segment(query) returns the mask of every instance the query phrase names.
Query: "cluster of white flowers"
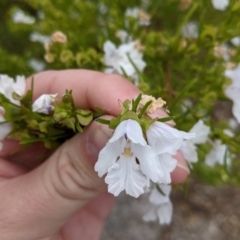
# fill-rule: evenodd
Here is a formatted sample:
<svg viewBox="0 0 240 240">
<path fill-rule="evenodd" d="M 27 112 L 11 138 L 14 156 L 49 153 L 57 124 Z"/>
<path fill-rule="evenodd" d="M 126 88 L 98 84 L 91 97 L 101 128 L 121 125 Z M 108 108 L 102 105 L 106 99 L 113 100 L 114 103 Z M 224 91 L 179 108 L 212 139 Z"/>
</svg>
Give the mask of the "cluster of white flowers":
<svg viewBox="0 0 240 240">
<path fill-rule="evenodd" d="M 231 163 L 231 155 L 228 151 L 228 149 L 227 145 L 222 143 L 220 140 L 216 139 L 213 142 L 209 137 L 210 131 L 210 127 L 205 124 L 202 120 L 199 120 L 191 129 L 189 132 L 192 133 L 196 133 L 196 137 L 192 139 L 186 140 L 183 143 L 181 147 L 181 151 L 184 157 L 188 162 L 190 167 L 192 167 L 192 163 L 196 163 L 198 160 L 197 147 L 199 144 L 203 144 L 207 142 L 211 144 L 212 148 L 210 152 L 206 155 L 205 160 L 205 164 L 209 166 L 209 167 L 213 167 L 217 164 L 224 165 L 226 158 L 227 164 L 229 167 Z M 223 133 L 230 137 L 233 137 L 234 135 L 232 131 L 228 129 L 224 129 Z"/>
<path fill-rule="evenodd" d="M 138 82 L 138 71 L 142 72 L 144 69 L 146 65 L 145 61 L 143 60 L 143 56 L 142 52 L 138 49 L 139 45 L 139 41 L 134 41 L 127 43 L 125 43 L 121 45 L 117 48 L 114 43 L 110 41 L 106 41 L 104 44 L 104 53 L 105 51 L 104 60 L 107 67 L 105 70 L 106 73 L 116 73 L 122 75 L 126 74 L 127 76 L 132 78 L 137 86 Z"/>
<path fill-rule="evenodd" d="M 162 194 L 155 186 L 151 191 L 149 197 L 149 203 L 146 207 L 146 211 L 143 217 L 143 220 L 147 222 L 150 221 L 154 221 L 158 219 L 159 220 L 159 224 L 163 225 L 164 224 L 170 224 L 172 220 L 173 208 L 172 202 L 171 202 L 170 198 L 171 188 L 172 190 L 171 185 L 164 185 L 162 184 L 157 186 L 162 190 Z"/>
<path fill-rule="evenodd" d="M 133 80 L 135 85 L 139 85 L 139 72 L 142 72 L 146 66 L 146 62 L 143 60 L 143 56 L 142 51 L 144 47 L 140 43 L 138 40 L 134 41 L 131 35 L 126 31 L 121 29 L 116 32 L 116 35 L 120 40 L 122 44 L 118 47 L 113 43 L 109 40 L 104 43 L 103 49 L 105 54 L 104 57 L 104 62 L 106 66 L 105 73 L 114 73 L 122 75 L 126 75 Z M 130 8 L 126 9 L 125 16 L 125 25 L 128 26 L 129 24 L 129 17 L 131 17 L 138 20 L 139 25 L 146 26 L 150 25 L 150 16 L 146 12 L 136 7 L 134 8 Z"/>
<path fill-rule="evenodd" d="M 0 73 L 0 93 L 4 95 L 5 95 L 5 97 L 9 99 L 13 104 L 20 105 L 20 101 L 13 98 L 13 94 L 16 93 L 20 96 L 22 96 L 25 92 L 25 86 L 26 88 L 25 79 L 23 76 L 18 76 L 16 77 L 16 81 L 8 76 L 6 75 L 1 75 Z M 0 151 L 2 148 L 2 143 L 1 141 L 11 132 L 12 128 L 11 124 L 9 123 L 5 123 L 4 124 L 5 120 L 4 116 L 0 115 Z M 4 114 L 4 110 L 1 106 L 1 114 Z"/>
<path fill-rule="evenodd" d="M 225 90 L 225 95 L 230 99 L 233 101 L 233 105 L 232 110 L 234 116 L 237 120 L 239 124 L 240 122 L 240 65 L 239 65 L 234 69 L 230 70 L 226 70 L 225 73 L 226 77 L 230 78 L 232 81 L 231 85 L 227 86 Z"/>
<path fill-rule="evenodd" d="M 186 133 L 170 127 L 166 124 L 159 122 L 155 122 L 150 126 L 146 132 L 147 142 L 145 139 L 141 127 L 137 121 L 129 119 L 121 122 L 117 127 L 112 137 L 104 148 L 100 152 L 98 160 L 95 166 L 95 169 L 98 173 L 99 177 L 101 177 L 105 174 L 107 174 L 105 181 L 108 185 L 108 191 L 116 196 L 124 190 L 131 196 L 136 197 L 144 193 L 145 187 L 149 187 L 149 180 L 155 183 L 166 184 L 171 183 L 170 173 L 175 169 L 177 162 L 172 156 L 175 155 L 177 150 L 179 150 L 184 140 L 193 138 L 196 135 L 192 133 Z"/>
</svg>

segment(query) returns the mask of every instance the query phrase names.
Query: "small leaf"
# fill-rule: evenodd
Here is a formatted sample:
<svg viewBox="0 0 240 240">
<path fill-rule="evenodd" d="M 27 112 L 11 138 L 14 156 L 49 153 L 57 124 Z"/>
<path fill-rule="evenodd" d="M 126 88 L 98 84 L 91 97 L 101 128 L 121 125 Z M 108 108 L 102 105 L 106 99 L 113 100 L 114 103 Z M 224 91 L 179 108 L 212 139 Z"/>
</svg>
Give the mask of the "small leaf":
<svg viewBox="0 0 240 240">
<path fill-rule="evenodd" d="M 103 124 L 108 125 L 110 124 L 110 120 L 103 119 L 101 118 L 97 118 L 97 121 Z"/>
<path fill-rule="evenodd" d="M 142 98 L 142 93 L 140 93 L 136 99 L 135 102 L 133 99 L 132 107 L 132 111 L 135 112 L 137 111 L 137 108 Z"/>
<path fill-rule="evenodd" d="M 158 191 L 161 195 L 166 196 L 166 195 L 159 186 L 160 185 L 156 184 L 156 187 Z"/>
<path fill-rule="evenodd" d="M 144 106 L 141 111 L 138 115 L 139 118 L 143 117 L 142 116 L 146 111 L 149 106 L 152 102 L 153 101 L 148 101 Z"/>
<path fill-rule="evenodd" d="M 79 114 L 77 114 L 77 118 L 80 124 L 84 126 L 86 126 L 90 124 L 92 122 L 93 118 L 93 114 L 91 112 L 91 114 L 87 116 L 83 116 Z"/>
<path fill-rule="evenodd" d="M 168 116 L 170 117 L 162 118 L 158 118 L 157 122 L 158 121 L 161 122 L 165 123 L 163 122 L 167 122 L 174 119 L 176 117 L 172 116 Z"/>
</svg>

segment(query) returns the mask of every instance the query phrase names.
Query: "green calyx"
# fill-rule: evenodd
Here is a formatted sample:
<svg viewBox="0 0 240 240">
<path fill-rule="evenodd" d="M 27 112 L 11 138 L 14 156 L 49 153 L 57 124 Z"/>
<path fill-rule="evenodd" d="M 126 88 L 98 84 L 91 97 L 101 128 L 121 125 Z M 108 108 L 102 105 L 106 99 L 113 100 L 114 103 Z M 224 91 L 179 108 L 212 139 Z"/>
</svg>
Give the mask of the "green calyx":
<svg viewBox="0 0 240 240">
<path fill-rule="evenodd" d="M 131 119 L 137 121 L 140 125 L 143 131 L 146 132 L 150 125 L 156 121 L 161 121 L 161 118 L 152 118 L 147 114 L 147 110 L 150 105 L 151 105 L 152 101 L 148 101 L 140 110 L 139 108 L 139 104 L 142 98 L 142 94 L 139 94 L 137 98 L 134 101 L 134 98 L 131 102 L 129 99 L 125 100 L 122 104 L 122 110 L 120 114 L 116 117 L 109 120 L 98 118 L 99 122 L 104 124 L 109 125 L 109 128 L 114 129 L 123 121 Z M 170 117 L 165 120 L 167 121 L 172 119 L 172 117 Z"/>
</svg>

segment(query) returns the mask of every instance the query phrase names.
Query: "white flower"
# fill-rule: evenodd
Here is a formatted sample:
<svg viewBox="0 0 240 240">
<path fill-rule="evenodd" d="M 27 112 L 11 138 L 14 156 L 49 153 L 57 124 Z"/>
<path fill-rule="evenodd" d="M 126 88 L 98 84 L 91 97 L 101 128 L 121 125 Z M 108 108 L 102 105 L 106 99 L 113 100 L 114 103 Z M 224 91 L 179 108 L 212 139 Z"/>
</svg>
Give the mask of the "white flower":
<svg viewBox="0 0 240 240">
<path fill-rule="evenodd" d="M 229 4 L 229 0 L 211 0 L 212 2 L 213 7 L 218 10 L 223 11 L 227 9 L 225 8 L 227 8 Z"/>
<path fill-rule="evenodd" d="M 198 157 L 196 149 L 196 144 L 202 144 L 206 142 L 207 141 L 210 130 L 209 126 L 205 125 L 203 121 L 201 120 L 200 120 L 190 129 L 189 133 L 196 133 L 196 137 L 195 138 L 184 141 L 181 147 L 181 151 L 185 159 L 189 162 L 189 163 L 191 167 L 191 163 L 196 162 L 198 161 Z"/>
<path fill-rule="evenodd" d="M 44 62 L 41 61 L 34 58 L 31 58 L 28 63 L 31 68 L 36 72 L 39 72 L 45 69 L 46 66 Z"/>
<path fill-rule="evenodd" d="M 39 42 L 43 44 L 45 44 L 49 42 L 50 42 L 50 37 L 46 35 L 43 35 L 37 32 L 32 32 L 30 35 L 30 40 L 33 42 Z"/>
<path fill-rule="evenodd" d="M 167 161 L 170 161 L 170 165 L 172 165 L 171 161 L 172 159 L 170 155 L 162 155 L 162 161 L 157 155 L 150 145 L 148 145 L 143 136 L 142 130 L 140 126 L 136 121 L 129 119 L 120 123 L 116 129 L 113 136 L 106 145 L 100 152 L 98 160 L 95 166 L 95 171 L 97 171 L 100 178 L 107 173 L 105 181 L 108 185 L 108 191 L 117 196 L 121 191 L 126 190 L 126 193 L 132 196 L 137 197 L 144 192 L 144 187 L 148 185 L 149 179 L 156 183 L 161 181 L 168 182 L 168 173 L 163 172 L 173 167 L 168 165 Z M 176 167 L 176 160 L 173 161 Z"/>
<path fill-rule="evenodd" d="M 141 52 L 137 49 L 137 45 L 138 43 L 137 41 L 131 42 L 124 44 L 120 45 L 117 49 L 116 46 L 110 41 L 108 41 L 104 43 L 104 53 L 105 51 L 104 60 L 107 67 L 105 70 L 106 73 L 116 73 L 122 75 L 124 74 L 124 72 L 130 77 L 135 77 L 138 75 L 131 61 L 133 62 L 139 71 L 143 71 L 146 65 L 142 58 L 143 56 Z"/>
<path fill-rule="evenodd" d="M 198 38 L 198 24 L 196 22 L 192 21 L 190 21 L 190 22 L 183 26 L 182 31 L 182 35 L 186 38 Z"/>
<path fill-rule="evenodd" d="M 11 102 L 17 105 L 21 105 L 19 101 L 14 99 L 13 97 L 13 93 L 16 93 L 22 97 L 25 92 L 26 85 L 24 76 L 17 76 L 15 82 L 13 79 L 6 75 L 0 75 L 0 93 L 4 94 Z"/>
<path fill-rule="evenodd" d="M 159 192 L 156 188 L 153 189 L 150 194 L 149 199 L 150 205 L 149 203 L 148 209 L 143 218 L 144 221 L 153 221 L 157 220 L 158 217 L 159 221 L 159 224 L 170 224 L 172 219 L 173 207 L 169 197 L 171 190 L 171 186 L 169 185 L 159 185 L 159 189 L 160 188 L 164 194 L 164 195 Z"/>
<path fill-rule="evenodd" d="M 35 18 L 27 15 L 21 10 L 20 9 L 18 10 L 13 14 L 12 18 L 13 22 L 18 23 L 29 24 L 33 24 L 35 22 Z"/>
<path fill-rule="evenodd" d="M 237 47 L 240 46 L 240 37 L 238 36 L 239 37 L 235 37 L 231 39 L 231 43 L 235 46 Z"/>
<path fill-rule="evenodd" d="M 219 140 L 214 140 L 216 141 L 212 142 L 212 147 L 213 147 L 209 154 L 207 155 L 205 160 L 205 164 L 211 167 L 215 166 L 217 163 L 221 165 L 224 165 L 224 161 L 226 157 L 226 163 L 229 167 L 230 163 L 230 159 L 231 160 L 229 155 L 228 152 L 227 146 L 224 144 Z"/>
<path fill-rule="evenodd" d="M 150 18 L 149 14 L 148 14 L 142 10 L 136 7 L 134 8 L 130 8 L 126 9 L 125 16 L 127 17 L 131 17 L 137 19 L 138 19 L 138 21 L 139 25 L 143 26 L 147 26 L 150 25 L 151 21 L 150 23 Z M 126 25 L 128 25 L 128 21 L 126 21 Z"/>
<path fill-rule="evenodd" d="M 9 123 L 1 123 L 5 121 L 4 117 L 0 115 L 0 152 L 2 149 L 2 144 L 1 140 L 2 140 L 10 133 L 12 129 L 12 125 Z"/>
<path fill-rule="evenodd" d="M 238 123 L 240 123 L 240 65 L 239 65 L 234 69 L 225 71 L 225 76 L 229 77 L 232 81 L 232 84 L 227 87 L 226 86 L 225 92 L 224 90 L 226 96 L 233 101 L 233 106 L 232 111 L 235 118 L 237 119 Z"/>
<path fill-rule="evenodd" d="M 35 100 L 32 106 L 33 113 L 34 112 L 49 114 L 52 110 L 53 112 L 54 106 L 51 105 L 54 103 L 55 103 L 57 95 L 58 94 L 44 94 L 39 97 L 39 98 Z"/>
<path fill-rule="evenodd" d="M 162 154 L 167 153 L 173 155 L 175 155 L 177 150 L 180 149 L 181 146 L 184 140 L 193 138 L 197 135 L 194 133 L 188 133 L 181 131 L 180 131 L 169 126 L 167 124 L 156 121 L 149 127 L 146 133 L 147 136 L 147 140 L 149 144 L 154 150 L 157 154 Z"/>
</svg>

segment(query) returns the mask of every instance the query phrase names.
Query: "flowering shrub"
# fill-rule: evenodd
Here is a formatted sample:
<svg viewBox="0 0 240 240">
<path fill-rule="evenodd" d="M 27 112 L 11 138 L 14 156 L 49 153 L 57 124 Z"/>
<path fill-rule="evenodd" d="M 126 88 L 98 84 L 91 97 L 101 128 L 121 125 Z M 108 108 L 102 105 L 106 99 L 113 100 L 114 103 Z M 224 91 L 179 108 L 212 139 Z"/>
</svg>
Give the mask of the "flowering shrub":
<svg viewBox="0 0 240 240">
<path fill-rule="evenodd" d="M 121 115 L 116 118 L 117 122 L 107 122 L 115 130 L 114 135 L 100 153 L 95 169 L 100 177 L 107 173 L 105 180 L 109 187 L 109 192 L 117 195 L 123 190 L 136 198 L 150 186 L 149 180 L 154 181 L 152 193 L 148 193 L 152 207 L 144 216 L 145 221 L 159 219 L 160 223 L 169 223 L 171 219 L 172 205 L 169 199 L 170 189 L 166 184 L 171 182 L 169 173 L 177 166 L 173 156 L 179 148 L 188 162 L 192 175 L 208 184 L 221 185 L 225 184 L 240 185 L 240 164 L 239 160 L 240 144 L 240 38 L 239 34 L 240 20 L 239 16 L 240 4 L 238 0 L 178 0 L 164 1 L 144 0 L 112 1 L 108 0 L 70 1 L 54 1 L 24 0 L 20 2 L 1 1 L 0 20 L 2 22 L 0 30 L 0 53 L 1 57 L 0 72 L 11 76 L 26 75 L 47 69 L 85 68 L 121 75 L 133 82 L 146 94 L 161 98 L 162 108 L 165 100 L 168 111 L 181 131 L 171 128 L 167 124 L 157 120 L 151 121 L 141 118 L 151 113 L 155 97 L 145 101 L 143 96 L 132 109 L 129 104 L 122 105 L 125 112 L 131 112 L 131 116 L 126 118 Z M 72 129 L 71 135 L 89 124 L 98 114 L 74 108 L 64 96 L 59 106 L 55 102 L 57 95 L 43 95 L 34 103 L 28 102 L 28 108 L 42 124 L 37 127 L 32 121 L 30 125 L 40 131 L 44 139 L 47 125 L 55 129 L 55 125 L 47 116 L 52 113 L 57 123 Z M 6 111 L 20 105 L 26 107 L 23 95 L 25 87 L 22 77 L 17 77 L 15 82 L 6 75 L 0 75 L 0 102 Z M 0 118 L 0 139 L 3 140 L 12 130 L 13 136 L 19 136 L 19 130 L 9 114 Z M 31 140 L 32 136 L 20 140 L 23 144 Z M 46 146 L 51 147 L 53 143 L 44 141 Z M 225 113 L 229 109 L 233 109 L 229 115 Z M 71 112 L 64 111 L 71 106 Z M 222 115 L 217 113 L 223 108 Z M 71 98 L 71 92 L 66 95 Z M 74 118 L 74 123 L 68 120 Z"/>
</svg>

